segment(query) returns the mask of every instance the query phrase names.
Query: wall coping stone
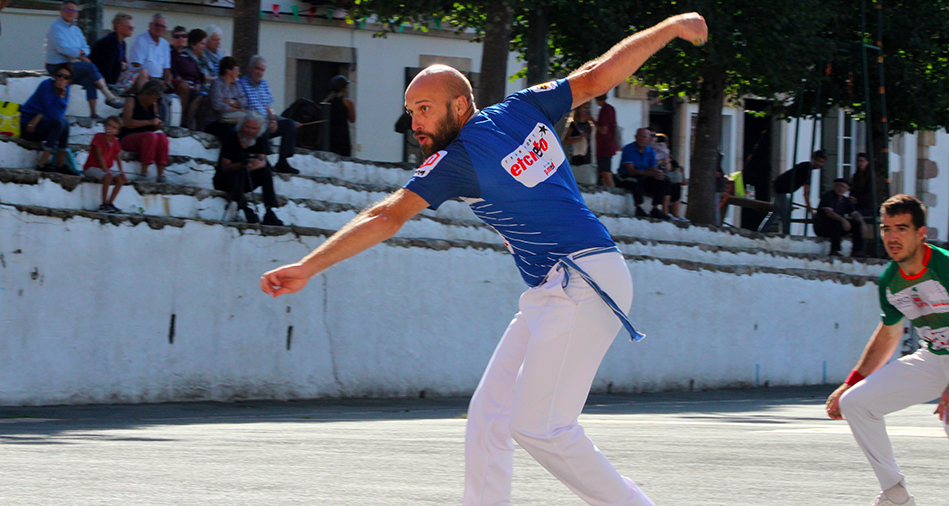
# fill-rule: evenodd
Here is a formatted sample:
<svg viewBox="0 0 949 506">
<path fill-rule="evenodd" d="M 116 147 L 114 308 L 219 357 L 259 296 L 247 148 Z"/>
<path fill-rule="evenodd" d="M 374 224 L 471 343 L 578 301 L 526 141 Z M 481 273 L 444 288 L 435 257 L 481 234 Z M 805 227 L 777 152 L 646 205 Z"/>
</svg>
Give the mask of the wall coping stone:
<svg viewBox="0 0 949 506">
<path fill-rule="evenodd" d="M 134 226 L 144 223 L 153 229 L 158 230 L 168 227 L 182 228 L 189 222 L 226 226 L 237 229 L 241 233 L 256 233 L 262 236 L 282 236 L 291 234 L 297 237 L 328 237 L 336 231 L 312 227 L 286 226 L 281 227 L 235 222 L 224 222 L 193 218 L 179 218 L 145 215 L 113 214 L 82 210 L 55 209 L 38 206 L 0 204 L 0 207 L 12 207 L 23 213 L 61 219 L 65 221 L 76 218 L 83 218 L 117 226 L 128 223 Z M 869 282 L 878 283 L 877 276 L 846 274 L 819 270 L 736 265 L 718 265 L 692 261 L 637 255 L 623 255 L 627 260 L 635 262 L 657 261 L 667 265 L 675 265 L 687 270 L 717 272 L 739 275 L 750 275 L 759 273 L 785 275 L 808 280 L 832 281 L 843 284 L 862 286 Z M 440 251 L 452 249 L 474 249 L 507 253 L 506 247 L 501 244 L 493 244 L 475 241 L 419 238 L 397 238 L 386 240 L 385 245 L 408 248 L 419 248 Z"/>
</svg>

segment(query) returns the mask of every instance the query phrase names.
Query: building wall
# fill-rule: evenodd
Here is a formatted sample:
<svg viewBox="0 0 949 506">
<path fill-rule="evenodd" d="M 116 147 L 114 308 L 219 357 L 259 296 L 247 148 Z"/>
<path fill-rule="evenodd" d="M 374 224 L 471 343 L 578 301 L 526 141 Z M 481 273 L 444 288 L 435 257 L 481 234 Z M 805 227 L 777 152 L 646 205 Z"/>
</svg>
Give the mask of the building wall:
<svg viewBox="0 0 949 506">
<path fill-rule="evenodd" d="M 0 70 L 36 70 L 44 68 L 45 44 L 45 37 L 50 25 L 59 15 L 57 11 L 49 11 L 26 9 L 18 9 L 14 7 L 9 7 L 0 12 L 0 22 L 2 22 L 2 35 L 0 35 Z"/>
</svg>

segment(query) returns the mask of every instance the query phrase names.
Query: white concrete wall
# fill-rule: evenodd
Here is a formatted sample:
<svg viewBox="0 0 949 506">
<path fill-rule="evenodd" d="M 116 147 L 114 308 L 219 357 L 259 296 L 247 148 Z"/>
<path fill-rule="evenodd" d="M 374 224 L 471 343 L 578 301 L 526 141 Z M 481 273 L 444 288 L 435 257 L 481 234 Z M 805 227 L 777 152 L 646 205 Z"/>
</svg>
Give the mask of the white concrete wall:
<svg viewBox="0 0 949 506">
<path fill-rule="evenodd" d="M 273 300 L 259 292 L 259 273 L 282 263 L 298 259 L 323 239 L 310 236 L 276 235 L 188 220 L 180 227 L 151 228 L 146 222 L 113 224 L 79 216 L 64 218 L 35 215 L 0 204 L 0 405 L 354 396 L 470 395 L 524 288 L 507 253 L 461 248 L 442 250 L 403 245 L 381 245 L 316 277 L 302 294 Z M 688 387 L 703 388 L 758 384 L 783 385 L 841 381 L 879 318 L 875 284 L 846 283 L 747 270 L 743 275 L 655 260 L 630 260 L 636 291 L 631 318 L 649 337 L 637 345 L 620 335 L 597 376 L 594 391 L 633 391 Z M 173 343 L 170 339 L 172 314 L 175 320 Z M 294 328 L 288 350 L 288 327 Z"/>
</svg>

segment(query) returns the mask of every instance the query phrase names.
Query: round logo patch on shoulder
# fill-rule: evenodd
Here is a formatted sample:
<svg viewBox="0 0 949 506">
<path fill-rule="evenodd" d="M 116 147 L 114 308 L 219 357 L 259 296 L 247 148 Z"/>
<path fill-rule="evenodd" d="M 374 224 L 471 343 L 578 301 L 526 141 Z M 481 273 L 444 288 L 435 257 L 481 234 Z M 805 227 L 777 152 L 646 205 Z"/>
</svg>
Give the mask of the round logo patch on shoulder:
<svg viewBox="0 0 949 506">
<path fill-rule="evenodd" d="M 420 178 L 428 175 L 435 166 L 449 153 L 445 150 L 441 150 L 427 158 L 414 172 L 414 177 Z"/>
<path fill-rule="evenodd" d="M 531 87 L 531 90 L 535 92 L 544 92 L 554 90 L 557 86 L 557 81 L 550 81 L 545 83 L 539 84 Z"/>
</svg>

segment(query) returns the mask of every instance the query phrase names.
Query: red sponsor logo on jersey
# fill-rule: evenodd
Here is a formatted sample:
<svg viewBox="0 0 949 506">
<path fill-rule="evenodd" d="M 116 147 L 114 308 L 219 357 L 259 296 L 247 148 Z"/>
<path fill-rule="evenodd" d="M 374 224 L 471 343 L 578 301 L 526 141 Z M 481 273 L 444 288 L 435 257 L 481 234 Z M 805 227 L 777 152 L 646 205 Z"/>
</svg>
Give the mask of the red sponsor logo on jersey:
<svg viewBox="0 0 949 506">
<path fill-rule="evenodd" d="M 522 157 L 518 157 L 515 164 L 512 165 L 510 169 L 511 174 L 516 177 L 521 174 L 541 158 L 544 153 L 549 149 L 549 144 L 545 139 L 541 138 L 537 141 L 534 141 L 531 151 L 528 155 Z M 549 174 L 551 167 L 547 167 L 545 173 Z"/>
</svg>

